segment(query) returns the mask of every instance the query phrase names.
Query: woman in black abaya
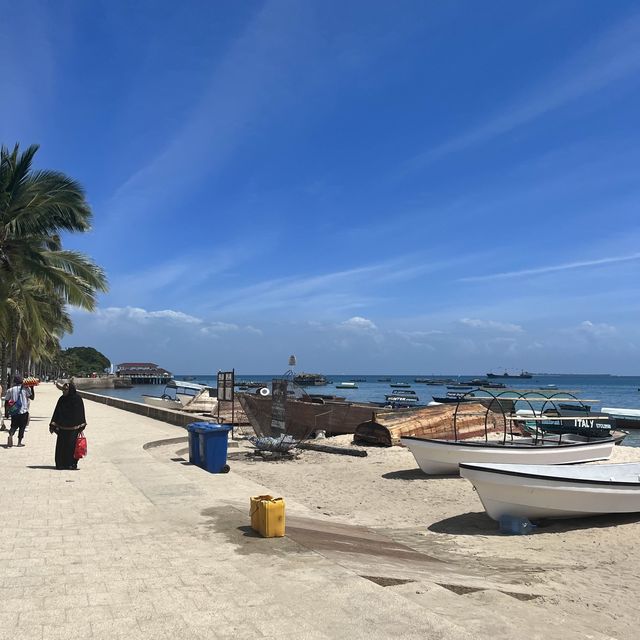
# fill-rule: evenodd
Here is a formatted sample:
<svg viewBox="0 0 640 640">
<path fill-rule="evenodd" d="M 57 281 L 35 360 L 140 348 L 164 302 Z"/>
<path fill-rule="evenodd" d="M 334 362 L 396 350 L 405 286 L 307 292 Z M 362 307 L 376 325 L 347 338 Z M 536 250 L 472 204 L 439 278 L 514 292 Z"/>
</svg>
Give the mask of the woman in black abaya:
<svg viewBox="0 0 640 640">
<path fill-rule="evenodd" d="M 49 427 L 50 433 L 57 433 L 57 439 L 55 457 L 56 468 L 64 470 L 69 469 L 77 469 L 77 461 L 74 456 L 77 437 L 86 428 L 86 421 L 83 400 L 77 393 L 75 385 L 71 383 L 65 383 L 62 388 L 63 395 L 59 398 Z"/>
</svg>

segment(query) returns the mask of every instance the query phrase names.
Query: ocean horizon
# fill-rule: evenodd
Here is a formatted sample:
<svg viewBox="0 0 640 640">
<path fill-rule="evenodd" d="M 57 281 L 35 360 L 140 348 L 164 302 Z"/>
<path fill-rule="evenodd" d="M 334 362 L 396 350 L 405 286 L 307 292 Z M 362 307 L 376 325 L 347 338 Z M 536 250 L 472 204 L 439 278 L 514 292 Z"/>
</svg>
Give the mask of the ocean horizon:
<svg viewBox="0 0 640 640">
<path fill-rule="evenodd" d="M 587 404 L 595 411 L 605 407 L 640 408 L 640 376 L 619 376 L 607 374 L 533 374 L 531 379 L 510 378 L 493 380 L 507 384 L 507 388 L 518 391 L 527 390 L 557 394 L 564 391 L 562 397 L 567 397 L 566 393 Z M 409 384 L 418 396 L 420 404 L 428 404 L 434 396 L 446 395 L 446 385 L 429 385 L 415 381 L 416 378 L 452 379 L 459 383 L 484 376 L 441 374 L 418 375 L 410 374 L 401 375 L 387 374 L 324 374 L 329 383 L 322 386 L 304 387 L 308 393 L 338 395 L 357 402 L 384 402 L 384 396 L 392 391 L 391 383 L 400 382 Z M 128 389 L 105 389 L 95 390 L 98 394 L 142 402 L 144 395 L 160 396 L 164 385 L 136 385 Z M 215 387 L 217 382 L 217 375 L 182 374 L 174 376 L 175 380 L 188 381 Z M 237 373 L 235 381 L 249 381 L 269 383 L 283 375 L 247 374 Z M 640 446 L 640 431 L 632 431 L 624 443 L 633 446 Z M 357 389 L 336 389 L 336 384 L 357 379 Z M 497 394 L 506 389 L 493 389 L 493 393 Z M 555 385 L 558 389 L 549 389 L 549 385 Z M 389 378 L 389 382 L 379 380 Z"/>
</svg>

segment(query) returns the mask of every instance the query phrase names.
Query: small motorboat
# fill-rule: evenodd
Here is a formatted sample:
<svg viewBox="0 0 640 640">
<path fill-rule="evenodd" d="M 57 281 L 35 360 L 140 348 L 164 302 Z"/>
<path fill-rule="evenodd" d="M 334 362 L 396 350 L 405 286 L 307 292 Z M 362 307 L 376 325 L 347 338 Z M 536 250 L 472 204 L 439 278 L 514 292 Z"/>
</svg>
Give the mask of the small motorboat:
<svg viewBox="0 0 640 640">
<path fill-rule="evenodd" d="M 211 412 L 217 407 L 217 397 L 211 388 L 207 386 L 185 381 L 175 380 L 171 380 L 165 386 L 163 392 L 160 396 L 154 396 L 145 394 L 142 396 L 144 403 L 156 407 L 166 409 L 206 413 Z"/>
<path fill-rule="evenodd" d="M 394 382 L 389 385 L 390 387 L 395 388 L 410 388 L 411 384 L 403 382 Z"/>
<path fill-rule="evenodd" d="M 558 466 L 552 465 L 461 463 L 460 475 L 470 481 L 475 488 L 488 515 L 496 521 L 506 515 L 531 519 L 550 518 L 567 518 L 591 516 L 606 514 L 640 512 L 640 463 L 626 463 L 595 465 Z"/>
<path fill-rule="evenodd" d="M 335 388 L 342 389 L 358 389 L 358 385 L 354 382 L 349 381 L 351 382 L 342 382 L 336 385 L 335 384 Z"/>
<path fill-rule="evenodd" d="M 640 429 L 640 410 L 636 409 L 603 407 L 600 412 L 609 416 L 612 424 L 615 428 L 630 429 Z"/>
<path fill-rule="evenodd" d="M 587 440 L 554 436 L 547 438 L 515 438 L 497 441 L 487 440 L 445 440 L 408 436 L 401 439 L 401 444 L 409 448 L 421 470 L 428 475 L 455 474 L 459 473 L 459 465 L 465 463 L 504 463 L 527 464 L 571 464 L 609 459 L 616 441 L 613 437 Z"/>
<path fill-rule="evenodd" d="M 395 390 L 390 394 L 385 395 L 385 399 L 386 405 L 397 408 L 413 406 L 418 404 L 419 398 L 414 390 L 403 390 L 405 391 Z"/>
</svg>

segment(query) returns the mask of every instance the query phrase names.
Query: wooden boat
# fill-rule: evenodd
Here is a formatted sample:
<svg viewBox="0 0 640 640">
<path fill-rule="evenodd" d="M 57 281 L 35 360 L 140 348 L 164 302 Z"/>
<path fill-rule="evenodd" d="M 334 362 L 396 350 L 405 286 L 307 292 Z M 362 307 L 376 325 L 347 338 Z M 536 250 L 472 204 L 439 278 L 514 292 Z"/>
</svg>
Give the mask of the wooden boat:
<svg viewBox="0 0 640 640">
<path fill-rule="evenodd" d="M 401 434 L 426 434 L 435 437 L 445 437 L 450 432 L 454 407 L 450 406 L 401 408 L 395 409 L 384 408 L 381 404 L 349 402 L 342 398 L 328 398 L 305 396 L 301 398 L 288 397 L 286 401 L 285 432 L 298 440 L 308 438 L 322 430 L 328 436 L 360 432 L 354 439 L 362 443 L 386 445 L 399 444 Z M 239 393 L 237 397 L 256 434 L 260 436 L 271 436 L 272 396 L 263 397 L 255 394 Z M 481 407 L 474 417 L 463 417 L 460 428 L 463 437 L 476 436 L 484 432 L 485 418 L 485 408 Z M 366 423 L 374 425 L 371 429 L 359 428 Z"/>
<path fill-rule="evenodd" d="M 406 436 L 401 439 L 401 443 L 409 448 L 422 471 L 428 475 L 458 474 L 458 465 L 465 463 L 504 463 L 527 464 L 571 464 L 608 459 L 612 452 L 615 442 L 613 438 L 595 439 L 589 442 L 565 440 L 561 438 L 516 438 L 498 441 L 469 441 L 429 439 L 410 436 Z"/>
<path fill-rule="evenodd" d="M 533 519 L 546 518 L 568 518 L 600 515 L 604 514 L 640 512 L 640 463 L 585 465 L 562 467 L 551 465 L 461 463 L 460 475 L 470 481 L 474 486 L 488 515 L 498 521 L 503 514 Z"/>
<path fill-rule="evenodd" d="M 364 445 L 390 446 L 399 445 L 403 436 L 417 436 L 439 438 L 445 438 L 451 434 L 451 428 L 455 407 L 451 405 L 438 405 L 418 408 L 411 411 L 376 411 L 369 420 L 357 425 L 354 434 L 354 443 Z M 460 439 L 475 437 L 485 434 L 485 423 L 486 407 L 480 404 L 467 406 L 474 413 L 462 416 L 458 420 L 458 431 Z M 489 413 L 488 427 L 489 431 L 495 431 L 502 430 L 503 424 L 500 414 Z"/>
<path fill-rule="evenodd" d="M 344 398 L 326 399 L 321 397 L 303 396 L 302 398 L 288 397 L 286 401 L 285 426 L 284 432 L 298 440 L 309 438 L 321 430 L 328 436 L 352 433 L 358 424 L 370 418 L 377 406 L 367 403 L 348 402 Z M 237 393 L 237 398 L 257 436 L 271 436 L 272 406 L 272 396 L 262 396 L 245 393 Z"/>
</svg>

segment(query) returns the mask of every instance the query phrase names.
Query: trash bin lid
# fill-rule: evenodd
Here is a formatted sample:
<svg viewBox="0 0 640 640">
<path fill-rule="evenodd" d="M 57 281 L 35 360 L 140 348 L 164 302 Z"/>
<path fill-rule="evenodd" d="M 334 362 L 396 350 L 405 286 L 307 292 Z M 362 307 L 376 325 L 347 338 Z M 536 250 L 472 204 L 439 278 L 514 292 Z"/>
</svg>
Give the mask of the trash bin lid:
<svg viewBox="0 0 640 640">
<path fill-rule="evenodd" d="M 207 430 L 216 425 L 212 423 L 203 421 L 199 421 L 201 422 L 197 422 L 189 423 L 186 427 L 188 431 L 195 431 L 199 429 L 203 430 Z"/>
<path fill-rule="evenodd" d="M 212 431 L 217 431 L 221 432 L 223 431 L 227 432 L 231 430 L 232 429 L 232 425 L 219 424 L 211 424 L 209 428 Z"/>
<path fill-rule="evenodd" d="M 195 432 L 202 433 L 213 433 L 211 432 L 225 433 L 229 432 L 233 427 L 230 425 L 223 425 L 212 423 L 206 423 L 197 423 L 194 429 Z"/>
</svg>

